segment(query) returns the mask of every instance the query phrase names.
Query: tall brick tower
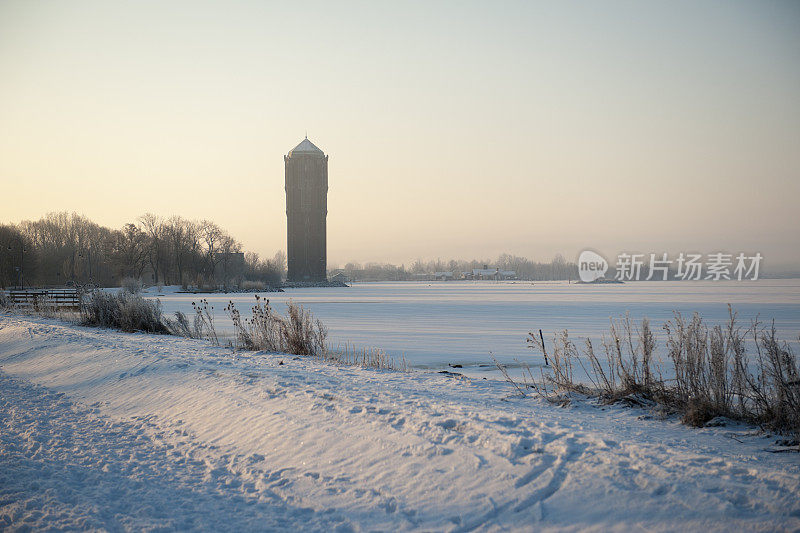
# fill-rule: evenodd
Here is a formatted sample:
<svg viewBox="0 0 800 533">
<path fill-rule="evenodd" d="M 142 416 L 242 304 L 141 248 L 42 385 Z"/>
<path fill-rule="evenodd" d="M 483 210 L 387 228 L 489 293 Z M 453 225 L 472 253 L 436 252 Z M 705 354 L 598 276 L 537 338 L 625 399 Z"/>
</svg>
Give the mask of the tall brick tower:
<svg viewBox="0 0 800 533">
<path fill-rule="evenodd" d="M 287 225 L 288 282 L 315 282 L 326 281 L 326 232 L 328 173 L 328 156 L 306 138 L 284 157 Z"/>
</svg>

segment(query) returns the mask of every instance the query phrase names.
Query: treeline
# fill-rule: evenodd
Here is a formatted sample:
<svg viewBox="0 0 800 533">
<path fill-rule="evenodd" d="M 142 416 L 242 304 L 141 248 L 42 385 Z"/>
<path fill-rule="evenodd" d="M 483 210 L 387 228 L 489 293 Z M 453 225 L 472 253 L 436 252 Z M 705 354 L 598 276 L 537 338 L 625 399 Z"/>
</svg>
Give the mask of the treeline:
<svg viewBox="0 0 800 533">
<path fill-rule="evenodd" d="M 497 261 L 497 266 L 502 270 L 512 270 L 516 272 L 519 279 L 532 280 L 576 280 L 578 277 L 578 268 L 577 263 L 567 262 L 561 254 L 556 254 L 555 258 L 549 262 L 535 262 L 523 257 L 516 256 L 508 254 L 501 254 Z"/>
<path fill-rule="evenodd" d="M 270 259 L 261 259 L 257 254 L 243 251 L 240 243 L 217 224 L 207 220 L 193 221 L 177 216 L 164 218 L 148 213 L 118 229 L 107 228 L 75 213 L 60 212 L 49 214 L 38 220 L 0 226 L 0 287 L 24 286 L 59 286 L 71 283 L 81 285 L 118 286 L 128 278 L 148 284 L 178 285 L 205 289 L 228 288 L 260 289 L 269 286 L 278 286 L 285 277 L 286 257 L 281 250 Z M 399 281 L 433 277 L 436 272 L 453 272 L 455 280 L 474 269 L 496 269 L 515 272 L 518 280 L 557 280 L 578 279 L 577 266 L 558 255 L 551 262 L 536 262 L 524 257 L 503 254 L 493 261 L 488 259 L 415 261 L 409 267 L 375 262 L 363 264 L 348 262 L 343 269 L 333 268 L 331 273 L 342 272 L 351 280 L 368 281 Z"/>
<path fill-rule="evenodd" d="M 192 221 L 176 216 L 164 218 L 148 213 L 118 229 L 103 227 L 80 215 L 62 212 L 49 214 L 39 220 L 0 226 L 0 288 L 18 285 L 42 286 L 61 285 L 69 283 L 103 286 L 118 286 L 126 277 L 152 284 L 192 286 L 204 288 L 233 288 L 245 285 L 280 285 L 286 261 L 283 251 L 265 261 L 254 253 L 243 253 L 241 244 L 217 224 L 206 220 Z"/>
<path fill-rule="evenodd" d="M 483 259 L 463 260 L 444 260 L 439 259 L 427 261 L 416 260 L 408 268 L 404 265 L 398 266 L 384 263 L 370 262 L 364 264 L 349 262 L 341 269 L 333 268 L 332 272 L 343 272 L 350 280 L 369 281 L 402 281 L 434 276 L 438 272 L 452 272 L 454 279 L 460 279 L 464 273 L 471 273 L 473 269 L 496 269 L 515 272 L 518 280 L 574 280 L 578 278 L 578 268 L 576 264 L 568 262 L 559 253 L 551 262 L 536 262 L 526 258 L 502 253 L 496 260 Z"/>
</svg>

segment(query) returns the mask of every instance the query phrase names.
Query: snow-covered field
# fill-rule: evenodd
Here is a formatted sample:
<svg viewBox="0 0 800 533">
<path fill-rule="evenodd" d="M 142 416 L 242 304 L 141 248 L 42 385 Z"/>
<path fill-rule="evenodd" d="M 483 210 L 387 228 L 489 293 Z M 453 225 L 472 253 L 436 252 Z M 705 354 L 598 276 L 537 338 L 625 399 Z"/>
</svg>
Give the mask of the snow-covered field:
<svg viewBox="0 0 800 533">
<path fill-rule="evenodd" d="M 507 383 L 420 371 L 397 373 L 333 366 L 281 354 L 239 353 L 188 339 L 83 328 L 45 319 L 0 315 L 0 529 L 271 530 L 359 531 L 364 530 L 530 530 L 663 531 L 799 530 L 800 522 L 800 454 L 771 452 L 776 439 L 739 425 L 692 429 L 637 409 L 598 406 L 582 400 L 562 409 L 533 398 L 514 398 Z"/>
<path fill-rule="evenodd" d="M 738 312 L 741 325 L 746 326 L 757 316 L 763 321 L 775 320 L 779 333 L 785 340 L 796 341 L 800 330 L 800 279 L 747 281 L 680 281 L 590 285 L 561 282 L 413 282 L 357 283 L 350 287 L 288 289 L 283 293 L 263 293 L 282 314 L 287 300 L 292 299 L 308 308 L 328 326 L 332 345 L 349 343 L 359 346 L 375 346 L 395 357 L 403 356 L 416 368 L 442 369 L 449 364 L 463 364 L 465 372 L 475 376 L 495 370 L 490 351 L 502 362 L 513 364 L 516 358 L 534 367 L 544 364 L 540 353 L 526 348 L 526 334 L 541 328 L 548 343 L 557 332 L 568 329 L 572 338 L 591 337 L 598 347 L 601 335 L 608 332 L 610 318 L 619 318 L 627 311 L 636 322 L 647 316 L 657 336 L 661 336 L 663 324 L 679 311 L 689 317 L 696 311 L 709 323 L 721 323 L 728 319 L 728 303 Z M 219 332 L 230 332 L 231 324 L 224 310 L 230 300 L 248 317 L 254 301 L 254 294 L 179 294 L 176 287 L 167 287 L 160 293 L 153 287 L 145 296 L 159 298 L 166 315 L 179 310 L 191 316 L 193 303 L 204 297 L 213 307 Z"/>
</svg>

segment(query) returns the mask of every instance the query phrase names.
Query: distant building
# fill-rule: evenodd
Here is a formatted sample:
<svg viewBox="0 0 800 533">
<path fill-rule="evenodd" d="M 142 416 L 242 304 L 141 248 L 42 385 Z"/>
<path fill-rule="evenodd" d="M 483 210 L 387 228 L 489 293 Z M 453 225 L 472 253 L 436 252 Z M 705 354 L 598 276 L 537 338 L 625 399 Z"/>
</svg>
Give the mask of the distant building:
<svg viewBox="0 0 800 533">
<path fill-rule="evenodd" d="M 242 252 L 215 252 L 214 255 L 215 265 L 222 265 L 227 269 L 235 269 L 239 271 L 243 270 L 245 266 L 245 254 Z"/>
<path fill-rule="evenodd" d="M 326 281 L 326 232 L 328 173 L 328 156 L 306 138 L 284 157 L 287 224 L 287 244 L 288 266 L 287 279 L 291 282 L 315 282 Z"/>
<path fill-rule="evenodd" d="M 433 277 L 437 280 L 445 281 L 449 280 L 453 280 L 454 278 L 453 272 L 449 271 L 443 271 L 439 272 L 435 272 Z"/>
<path fill-rule="evenodd" d="M 245 257 L 243 252 L 216 252 L 214 255 L 215 264 L 214 265 L 214 278 L 216 282 L 220 282 L 225 285 L 232 282 L 238 284 L 245 270 Z"/>
<path fill-rule="evenodd" d="M 340 271 L 332 275 L 331 276 L 329 281 L 333 283 L 348 283 L 351 281 L 348 277 L 344 272 Z"/>
<path fill-rule="evenodd" d="M 483 280 L 501 280 L 516 279 L 516 272 L 509 270 L 501 270 L 498 268 L 493 269 L 486 268 L 482 269 L 473 269 L 471 273 L 464 273 L 469 276 L 468 279 Z"/>
</svg>

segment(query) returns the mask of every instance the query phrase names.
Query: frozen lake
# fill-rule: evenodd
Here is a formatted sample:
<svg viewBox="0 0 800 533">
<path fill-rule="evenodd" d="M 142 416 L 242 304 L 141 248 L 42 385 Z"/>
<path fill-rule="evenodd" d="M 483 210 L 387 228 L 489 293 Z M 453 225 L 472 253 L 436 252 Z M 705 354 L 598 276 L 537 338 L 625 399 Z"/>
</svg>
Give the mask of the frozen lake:
<svg viewBox="0 0 800 533">
<path fill-rule="evenodd" d="M 758 315 L 763 322 L 774 320 L 782 338 L 796 342 L 800 331 L 800 279 L 737 282 L 683 281 L 591 285 L 556 282 L 410 282 L 358 283 L 346 288 L 287 289 L 285 293 L 262 293 L 280 313 L 285 313 L 285 303 L 291 299 L 312 311 L 329 329 L 331 346 L 349 343 L 358 347 L 377 346 L 393 356 L 403 355 L 412 367 L 443 368 L 450 364 L 462 364 L 469 373 L 494 369 L 489 351 L 502 361 L 512 363 L 515 358 L 537 367 L 543 362 L 541 356 L 525 346 L 527 332 L 542 329 L 549 349 L 555 333 L 567 328 L 573 340 L 588 336 L 597 341 L 608 330 L 609 320 L 629 313 L 635 322 L 646 316 L 663 347 L 662 325 L 677 311 L 689 316 L 696 311 L 709 323 L 720 323 L 727 318 L 729 302 L 739 314 L 741 326 L 746 326 Z M 166 315 L 180 310 L 191 316 L 193 303 L 204 297 L 214 306 L 218 332 L 230 332 L 231 324 L 224 309 L 230 299 L 246 317 L 255 300 L 253 294 L 183 294 L 166 292 L 159 297 Z"/>
</svg>

